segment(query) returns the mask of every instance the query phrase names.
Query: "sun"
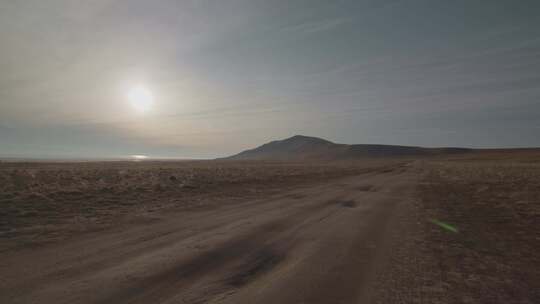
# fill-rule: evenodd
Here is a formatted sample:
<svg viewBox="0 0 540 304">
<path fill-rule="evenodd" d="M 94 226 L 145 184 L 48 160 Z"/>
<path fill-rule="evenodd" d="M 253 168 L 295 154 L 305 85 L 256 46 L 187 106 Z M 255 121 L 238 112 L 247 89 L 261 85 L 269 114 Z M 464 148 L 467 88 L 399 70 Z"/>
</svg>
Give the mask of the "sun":
<svg viewBox="0 0 540 304">
<path fill-rule="evenodd" d="M 127 96 L 129 101 L 134 108 L 140 112 L 145 112 L 151 109 L 154 101 L 153 95 L 150 90 L 143 86 L 138 86 L 136 87 L 132 87 L 128 92 Z"/>
</svg>

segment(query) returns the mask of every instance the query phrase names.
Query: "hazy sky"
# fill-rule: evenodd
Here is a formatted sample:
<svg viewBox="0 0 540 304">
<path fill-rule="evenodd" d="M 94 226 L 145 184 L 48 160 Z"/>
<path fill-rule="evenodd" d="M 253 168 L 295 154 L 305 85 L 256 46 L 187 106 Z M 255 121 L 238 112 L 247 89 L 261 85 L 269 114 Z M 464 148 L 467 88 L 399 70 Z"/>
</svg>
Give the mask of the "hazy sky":
<svg viewBox="0 0 540 304">
<path fill-rule="evenodd" d="M 201 157 L 223 156 L 273 140 L 300 134 L 317 136 L 341 143 L 374 143 L 434 146 L 501 147 L 540 146 L 540 1 L 536 0 L 373 0 L 369 1 L 307 0 L 169 0 L 160 1 L 134 0 L 0 0 L 0 156 L 47 157 L 105 157 L 141 154 L 156 156 Z M 128 93 L 140 85 L 151 92 L 154 104 L 146 111 L 140 112 L 129 102 Z"/>
</svg>

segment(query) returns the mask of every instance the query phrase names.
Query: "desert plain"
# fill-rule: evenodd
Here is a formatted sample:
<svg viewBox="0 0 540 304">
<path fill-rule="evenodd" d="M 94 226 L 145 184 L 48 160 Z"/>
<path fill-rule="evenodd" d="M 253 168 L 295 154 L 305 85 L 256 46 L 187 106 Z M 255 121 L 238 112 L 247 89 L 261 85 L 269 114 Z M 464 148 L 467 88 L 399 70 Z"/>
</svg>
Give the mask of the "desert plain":
<svg viewBox="0 0 540 304">
<path fill-rule="evenodd" d="M 452 156 L 375 158 L 341 161 L 226 161 L 52 162 L 0 162 L 0 303 L 437 303 L 538 303 L 540 294 L 540 153 L 534 151 L 478 152 Z"/>
</svg>

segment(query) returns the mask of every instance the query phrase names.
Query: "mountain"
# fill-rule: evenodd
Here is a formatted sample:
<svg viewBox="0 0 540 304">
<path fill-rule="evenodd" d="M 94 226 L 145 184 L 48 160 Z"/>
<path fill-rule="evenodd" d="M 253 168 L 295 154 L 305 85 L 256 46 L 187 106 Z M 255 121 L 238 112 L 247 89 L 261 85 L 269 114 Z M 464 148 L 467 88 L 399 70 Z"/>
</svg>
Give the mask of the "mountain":
<svg viewBox="0 0 540 304">
<path fill-rule="evenodd" d="M 370 157 L 420 156 L 462 153 L 473 151 L 472 149 L 460 148 L 429 148 L 410 146 L 359 144 L 354 145 L 338 144 L 319 138 L 300 135 L 295 136 L 282 140 L 273 141 L 253 149 L 244 151 L 235 155 L 225 158 L 232 160 L 337 160 L 352 159 Z"/>
</svg>

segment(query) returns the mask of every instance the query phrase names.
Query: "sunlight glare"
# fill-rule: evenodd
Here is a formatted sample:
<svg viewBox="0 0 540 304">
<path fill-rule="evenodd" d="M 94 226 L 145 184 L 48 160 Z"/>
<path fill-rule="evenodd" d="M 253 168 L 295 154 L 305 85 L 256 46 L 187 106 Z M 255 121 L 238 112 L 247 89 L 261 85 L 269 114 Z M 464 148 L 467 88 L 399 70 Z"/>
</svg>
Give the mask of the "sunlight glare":
<svg viewBox="0 0 540 304">
<path fill-rule="evenodd" d="M 145 112 L 149 110 L 153 103 L 153 96 L 150 90 L 142 86 L 138 86 L 130 89 L 128 93 L 128 99 L 133 107 L 137 110 L 141 112 Z"/>
<path fill-rule="evenodd" d="M 148 156 L 144 155 L 131 155 L 131 158 L 136 161 L 139 161 L 144 160 L 148 158 Z"/>
</svg>

